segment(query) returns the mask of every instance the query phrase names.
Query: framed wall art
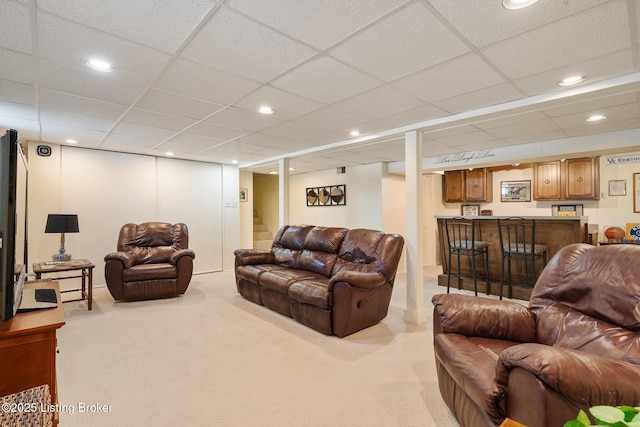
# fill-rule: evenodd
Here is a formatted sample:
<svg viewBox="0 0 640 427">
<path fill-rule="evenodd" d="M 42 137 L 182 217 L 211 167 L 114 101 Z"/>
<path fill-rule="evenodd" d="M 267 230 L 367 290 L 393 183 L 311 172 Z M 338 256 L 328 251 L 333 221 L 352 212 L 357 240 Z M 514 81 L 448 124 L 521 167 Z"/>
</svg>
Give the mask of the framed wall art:
<svg viewBox="0 0 640 427">
<path fill-rule="evenodd" d="M 639 213 L 640 211 L 640 173 L 634 173 L 633 176 L 633 200 L 634 212 Z"/>
<path fill-rule="evenodd" d="M 626 180 L 609 180 L 609 196 L 625 196 L 626 194 Z"/>
<path fill-rule="evenodd" d="M 346 185 L 342 184 L 343 185 L 337 185 L 306 188 L 306 196 L 307 206 L 342 206 L 346 205 Z"/>
<path fill-rule="evenodd" d="M 583 216 L 583 207 L 582 203 L 577 205 L 552 205 L 552 216 L 563 216 L 576 217 Z"/>
<path fill-rule="evenodd" d="M 239 200 L 242 202 L 247 202 L 248 198 L 248 189 L 246 188 L 240 188 L 239 191 Z"/>
<path fill-rule="evenodd" d="M 462 205 L 461 208 L 461 212 L 462 216 L 478 216 L 480 213 L 480 205 Z"/>
<path fill-rule="evenodd" d="M 501 202 L 531 202 L 531 181 L 530 180 L 526 181 L 501 181 Z"/>
</svg>

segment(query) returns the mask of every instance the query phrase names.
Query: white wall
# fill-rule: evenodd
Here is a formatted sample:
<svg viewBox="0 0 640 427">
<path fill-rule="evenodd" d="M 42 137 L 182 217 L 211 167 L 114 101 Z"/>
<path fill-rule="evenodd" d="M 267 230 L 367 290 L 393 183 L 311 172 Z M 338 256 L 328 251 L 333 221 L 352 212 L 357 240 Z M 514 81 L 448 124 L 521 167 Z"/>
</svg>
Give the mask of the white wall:
<svg viewBox="0 0 640 427">
<path fill-rule="evenodd" d="M 116 249 L 118 231 L 123 224 L 151 221 L 184 222 L 189 227 L 191 248 L 195 250 L 194 273 L 233 268 L 233 250 L 239 245 L 238 168 L 215 164 L 52 145 L 52 156 L 40 157 L 35 152 L 36 144 L 30 143 L 29 150 L 29 262 L 48 260 L 58 251 L 60 235 L 44 234 L 47 213 L 78 213 L 80 232 L 66 234 L 66 249 L 75 258 L 87 258 L 97 266 L 94 272 L 94 287 L 104 284 L 104 255 Z M 68 288 L 65 281 L 60 283 L 63 288 Z"/>
<path fill-rule="evenodd" d="M 239 243 L 238 248 L 253 248 L 253 223 L 254 197 L 253 173 L 241 171 L 239 175 L 239 188 L 243 188 L 247 189 L 247 202 L 239 202 L 239 211 L 240 215 L 239 220 L 240 225 L 239 238 Z"/>
<path fill-rule="evenodd" d="M 383 165 L 378 163 L 359 166 L 347 167 L 345 174 L 337 174 L 336 169 L 294 175 L 290 176 L 290 223 L 353 228 L 366 228 L 383 230 L 382 199 L 382 187 Z M 336 185 L 346 185 L 346 206 L 307 206 L 306 195 L 306 188 Z"/>
</svg>

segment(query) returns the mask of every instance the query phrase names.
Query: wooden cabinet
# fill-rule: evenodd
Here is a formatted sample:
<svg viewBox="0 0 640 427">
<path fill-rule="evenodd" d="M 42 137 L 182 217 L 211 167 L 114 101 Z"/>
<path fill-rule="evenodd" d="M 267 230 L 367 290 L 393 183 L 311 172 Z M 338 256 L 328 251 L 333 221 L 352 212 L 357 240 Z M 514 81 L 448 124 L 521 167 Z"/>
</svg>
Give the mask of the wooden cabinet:
<svg viewBox="0 0 640 427">
<path fill-rule="evenodd" d="M 534 190 L 533 188 L 534 199 L 539 200 L 558 200 L 562 199 L 561 170 L 561 163 L 559 160 L 550 162 L 536 163 L 534 166 Z"/>
<path fill-rule="evenodd" d="M 599 199 L 599 158 L 586 158 L 570 159 L 566 160 L 566 199 L 591 199 L 595 200 Z"/>
<path fill-rule="evenodd" d="M 481 169 L 465 170 L 446 171 L 444 177 L 444 201 L 449 203 L 464 202 L 492 202 L 492 173 L 485 168 L 479 168 Z"/>
<path fill-rule="evenodd" d="M 64 325 L 64 314 L 57 282 L 44 282 L 39 284 L 27 285 L 25 287 L 55 288 L 59 305 L 54 308 L 23 313 L 19 313 L 7 322 L 0 322 L 0 379 L 0 397 L 23 391 L 38 386 L 48 384 L 51 395 L 51 405 L 58 404 L 56 369 L 56 363 L 57 329 Z M 52 411 L 53 424 L 57 426 L 58 414 Z"/>
<path fill-rule="evenodd" d="M 599 157 L 592 158 L 585 158 L 569 159 L 565 161 L 555 161 L 538 163 L 534 164 L 534 182 L 533 195 L 535 200 L 599 200 Z"/>
<path fill-rule="evenodd" d="M 462 202 L 464 201 L 464 170 L 456 170 L 454 171 L 446 171 L 444 175 L 444 201 L 449 203 Z"/>
</svg>

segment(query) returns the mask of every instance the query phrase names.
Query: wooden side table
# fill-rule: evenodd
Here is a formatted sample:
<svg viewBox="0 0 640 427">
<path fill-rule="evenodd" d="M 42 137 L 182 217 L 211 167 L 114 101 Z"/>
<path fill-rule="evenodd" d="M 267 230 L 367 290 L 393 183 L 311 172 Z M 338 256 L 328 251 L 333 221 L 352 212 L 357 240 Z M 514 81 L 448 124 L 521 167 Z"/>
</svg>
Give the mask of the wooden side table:
<svg viewBox="0 0 640 427">
<path fill-rule="evenodd" d="M 13 318 L 6 322 L 0 322 L 0 379 L 0 396 L 5 396 L 43 385 L 47 385 L 51 396 L 51 403 L 56 406 L 58 402 L 56 363 L 57 330 L 65 324 L 64 311 L 60 303 L 54 308 L 45 309 L 15 314 Z M 59 287 L 57 282 L 27 283 L 24 288 L 54 288 L 60 301 Z M 54 426 L 58 424 L 58 413 L 54 411 L 51 415 Z"/>
<path fill-rule="evenodd" d="M 88 300 L 88 310 L 92 310 L 92 293 L 93 281 L 92 279 L 94 264 L 86 259 L 71 259 L 73 260 L 62 262 L 41 262 L 33 264 L 33 270 L 37 279 L 41 279 L 43 274 L 57 273 L 71 271 L 80 271 L 80 275 L 58 277 L 54 280 L 63 280 L 77 278 L 82 278 L 81 288 L 69 289 L 60 290 L 60 293 L 75 292 L 81 291 L 81 297 L 76 299 L 66 300 L 61 302 L 66 302 Z"/>
</svg>

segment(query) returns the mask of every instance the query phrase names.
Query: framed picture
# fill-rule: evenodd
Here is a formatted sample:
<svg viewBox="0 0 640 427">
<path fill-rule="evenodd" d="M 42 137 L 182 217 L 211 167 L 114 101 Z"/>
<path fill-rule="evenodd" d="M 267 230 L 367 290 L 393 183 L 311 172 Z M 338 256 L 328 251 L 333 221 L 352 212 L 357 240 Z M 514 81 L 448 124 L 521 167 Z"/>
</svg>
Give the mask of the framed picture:
<svg viewBox="0 0 640 427">
<path fill-rule="evenodd" d="M 577 205 L 552 205 L 552 216 L 561 216 L 578 217 L 583 216 L 583 207 L 582 203 Z"/>
<path fill-rule="evenodd" d="M 242 202 L 247 202 L 248 198 L 248 190 L 245 188 L 240 188 L 239 193 L 239 200 Z"/>
<path fill-rule="evenodd" d="M 634 173 L 633 176 L 633 200 L 634 212 L 637 212 L 636 213 L 640 212 L 640 173 Z"/>
<path fill-rule="evenodd" d="M 337 185 L 318 187 L 314 187 L 306 188 L 306 196 L 307 206 L 342 206 L 346 205 L 346 185 L 342 184 L 343 185 Z"/>
<path fill-rule="evenodd" d="M 462 205 L 461 208 L 461 212 L 462 216 L 478 216 L 480 211 L 480 205 Z"/>
<path fill-rule="evenodd" d="M 501 202 L 531 202 L 531 181 L 530 180 L 526 181 L 501 181 Z"/>
<path fill-rule="evenodd" d="M 609 196 L 625 196 L 626 194 L 626 180 L 609 180 Z"/>
</svg>

